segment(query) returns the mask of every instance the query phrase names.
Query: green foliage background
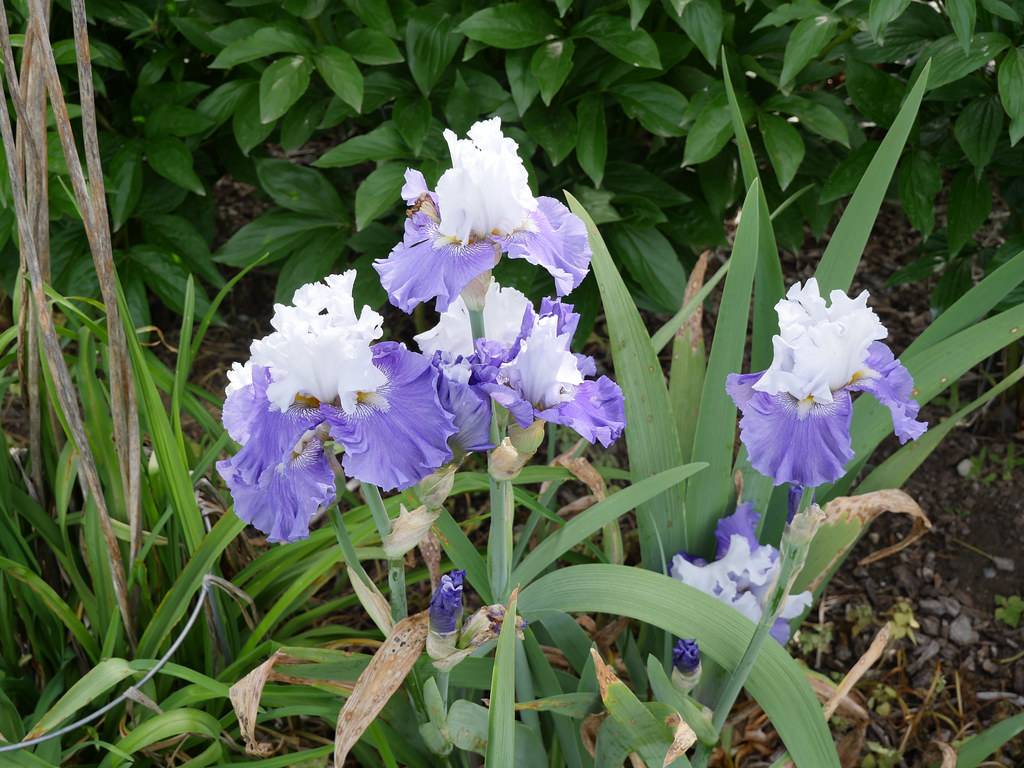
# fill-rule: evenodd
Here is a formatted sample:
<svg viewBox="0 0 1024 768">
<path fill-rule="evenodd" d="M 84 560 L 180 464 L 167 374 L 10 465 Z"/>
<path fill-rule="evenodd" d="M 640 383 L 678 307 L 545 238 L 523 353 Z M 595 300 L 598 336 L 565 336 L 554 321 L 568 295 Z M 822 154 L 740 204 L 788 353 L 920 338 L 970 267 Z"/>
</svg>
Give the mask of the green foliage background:
<svg viewBox="0 0 1024 768">
<path fill-rule="evenodd" d="M 1013 211 L 1023 195 L 1024 155 L 1014 147 L 1024 133 L 1024 5 L 1020 0 L 947 0 L 942 9 L 909 0 L 854 0 L 850 2 L 693 0 L 609 2 L 410 3 L 381 0 L 252 0 L 171 2 L 98 0 L 89 3 L 103 150 L 120 274 L 139 325 L 149 321 L 149 299 L 181 312 L 187 273 L 198 276 L 197 313 L 231 273 L 268 253 L 265 269 L 277 272 L 277 297 L 286 299 L 296 286 L 351 264 L 362 269 L 361 299 L 376 306 L 386 301 L 368 266 L 394 246 L 402 213 L 398 192 L 405 166 L 420 167 L 433 182 L 448 159 L 442 128 L 464 132 L 474 120 L 497 113 L 518 142 L 538 189 L 570 191 L 591 211 L 641 308 L 671 313 L 680 305 L 686 269 L 702 249 L 726 244 L 723 223 L 741 200 L 742 182 L 721 75 L 721 55 L 728 59 L 759 164 L 770 210 L 790 202 L 772 221 L 781 247 L 799 250 L 808 227 L 815 237 L 825 233 L 856 184 L 926 58 L 934 59 L 928 94 L 890 193 L 926 240 L 894 279 L 912 280 L 943 272 L 932 302 L 943 309 L 970 287 L 972 264 L 992 270 L 1024 243 L 1016 214 L 1003 222 L 1009 248 L 981 248 L 973 239 L 999 195 Z M 64 294 L 95 295 L 95 283 L 55 134 L 51 142 L 51 206 L 62 223 L 52 247 L 54 284 Z M 270 207 L 224 243 L 216 224 L 217 180 L 226 176 L 256 186 Z M 68 11 L 56 3 L 51 27 L 70 98 L 77 90 Z M 12 292 L 16 271 L 13 213 L 7 206 L 0 214 L 4 286 Z M 574 300 L 585 309 L 596 309 L 596 291 L 590 280 Z M 532 272 L 513 268 L 502 279 L 531 290 Z M 15 1 L 13 27 L 21 27 L 25 4 Z"/>
</svg>

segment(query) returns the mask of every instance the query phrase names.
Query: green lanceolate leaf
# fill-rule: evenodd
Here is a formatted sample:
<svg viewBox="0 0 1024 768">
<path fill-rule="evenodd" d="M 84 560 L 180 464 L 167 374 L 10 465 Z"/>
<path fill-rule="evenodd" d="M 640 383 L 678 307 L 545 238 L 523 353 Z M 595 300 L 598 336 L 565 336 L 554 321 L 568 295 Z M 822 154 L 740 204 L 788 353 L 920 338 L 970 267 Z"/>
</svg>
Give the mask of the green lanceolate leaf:
<svg viewBox="0 0 1024 768">
<path fill-rule="evenodd" d="M 916 150 L 908 153 L 900 163 L 898 186 L 901 204 L 911 224 L 925 236 L 931 235 L 934 225 L 934 202 L 942 186 L 941 170 L 934 157 L 923 150 Z"/>
<path fill-rule="evenodd" d="M 540 95 L 545 105 L 549 105 L 556 94 L 565 82 L 571 72 L 575 46 L 572 40 L 553 40 L 537 47 L 531 59 L 531 71 L 540 88 Z"/>
<path fill-rule="evenodd" d="M 305 92 L 308 87 L 312 65 L 307 56 L 290 56 L 274 62 L 265 69 L 260 79 L 259 90 L 260 121 L 265 124 L 273 122 L 285 114 Z"/>
<path fill-rule="evenodd" d="M 954 127 L 954 135 L 967 157 L 975 168 L 976 174 L 980 175 L 991 159 L 1003 132 L 1003 109 L 994 95 L 974 100 L 966 106 L 957 118 Z"/>
<path fill-rule="evenodd" d="M 626 489 L 619 491 L 576 516 L 562 527 L 548 535 L 522 562 L 513 572 L 512 584 L 528 585 L 545 570 L 556 562 L 560 556 L 585 541 L 611 522 L 663 492 L 677 486 L 688 478 L 705 468 L 706 464 L 694 463 L 668 470 L 642 480 Z"/>
<path fill-rule="evenodd" d="M 462 35 L 455 32 L 452 18 L 447 13 L 441 13 L 433 7 L 428 6 L 419 9 L 410 15 L 407 23 L 405 39 L 407 62 L 414 81 L 424 95 L 428 95 L 436 84 L 452 59 L 463 39 Z"/>
<path fill-rule="evenodd" d="M 735 437 L 736 409 L 725 388 L 726 376 L 740 371 L 743 362 L 754 277 L 758 261 L 760 218 L 767 208 L 759 182 L 754 181 L 746 195 L 723 293 L 720 313 L 717 321 L 701 398 L 700 412 L 693 445 L 692 460 L 708 462 L 709 468 L 692 479 L 687 485 L 686 493 L 688 540 L 688 552 L 702 554 L 710 549 L 715 521 L 727 512 L 733 489 L 731 470 Z"/>
<path fill-rule="evenodd" d="M 835 289 L 847 291 L 851 283 L 891 179 L 917 114 L 929 77 L 929 64 L 924 69 L 863 176 L 824 252 L 815 274 L 823 294 Z"/>
<path fill-rule="evenodd" d="M 1018 735 L 1024 732 L 1024 713 L 1008 718 L 966 740 L 957 751 L 957 759 L 956 768 L 976 768 L 1005 744 Z"/>
<path fill-rule="evenodd" d="M 95 707 L 95 702 L 100 699 L 113 687 L 126 678 L 132 675 L 133 671 L 128 662 L 119 658 L 111 658 L 100 662 L 79 679 L 39 720 L 26 736 L 27 740 L 37 737 L 58 727 L 80 710 L 91 705 Z"/>
<path fill-rule="evenodd" d="M 339 98 L 359 113 L 362 108 L 364 85 L 363 76 L 350 54 L 339 48 L 331 46 L 324 46 L 316 55 L 314 59 L 317 70 L 328 86 Z"/>
<path fill-rule="evenodd" d="M 728 671 L 738 664 L 753 634 L 754 625 L 736 611 L 702 592 L 659 574 L 625 566 L 601 565 L 584 565 L 564 568 L 545 576 L 524 590 L 520 595 L 519 608 L 528 620 L 539 619 L 551 611 L 606 613 L 615 616 L 628 616 L 657 626 L 678 637 L 696 637 L 704 654 Z M 766 643 L 747 680 L 746 689 L 762 707 L 797 764 L 825 768 L 838 768 L 839 761 L 819 704 L 800 666 L 776 643 Z"/>
<path fill-rule="evenodd" d="M 985 223 L 991 210 L 992 194 L 988 179 L 978 177 L 968 169 L 963 169 L 954 179 L 950 189 L 948 223 L 948 242 L 950 255 L 956 255 L 970 240 L 973 234 Z"/>
<path fill-rule="evenodd" d="M 514 49 L 527 47 L 544 42 L 548 36 L 556 33 L 557 29 L 555 21 L 545 13 L 541 6 L 532 6 L 526 3 L 512 2 L 491 6 L 476 12 L 459 25 L 458 31 L 471 39 L 495 48 Z"/>
<path fill-rule="evenodd" d="M 659 69 L 661 65 L 657 44 L 645 30 L 631 28 L 627 19 L 621 16 L 603 13 L 592 13 L 575 26 L 572 31 L 574 36 L 586 37 L 615 57 L 633 66 Z"/>
<path fill-rule="evenodd" d="M 607 130 L 603 97 L 599 94 L 587 94 L 577 104 L 577 126 L 578 132 L 575 150 L 577 161 L 597 187 L 601 186 L 603 178 L 608 149 Z"/>
<path fill-rule="evenodd" d="M 355 197 L 355 211 L 356 229 L 361 230 L 388 211 L 396 208 L 400 200 L 399 194 L 403 183 L 405 167 L 398 163 L 386 163 L 381 165 L 368 176 L 357 189 Z"/>
<path fill-rule="evenodd" d="M 969 52 L 974 31 L 977 11 L 976 6 L 976 0 L 945 0 L 945 9 L 958 40 L 965 54 Z"/>
<path fill-rule="evenodd" d="M 787 91 L 798 73 L 818 54 L 832 38 L 839 23 L 839 19 L 827 13 L 806 18 L 800 21 L 792 31 L 786 45 L 782 71 L 779 83 L 780 90 Z"/>
<path fill-rule="evenodd" d="M 508 756 L 515 753 L 515 680 L 517 605 L 517 596 L 513 593 L 502 623 L 495 654 L 495 662 L 492 675 L 490 705 L 488 721 L 486 762 L 491 765 L 498 765 L 506 761 Z"/>
<path fill-rule="evenodd" d="M 626 438 L 633 476 L 637 481 L 683 464 L 664 378 L 642 319 L 593 221 L 575 198 L 566 194 L 570 209 L 585 222 L 593 254 L 592 264 L 606 314 L 617 381 L 625 393 L 626 407 Z M 673 487 L 638 508 L 637 515 L 642 559 L 645 567 L 661 571 L 666 566 L 665 557 L 687 546 L 682 489 Z"/>
<path fill-rule="evenodd" d="M 192 154 L 187 145 L 179 139 L 172 137 L 160 137 L 146 141 L 146 154 L 149 164 L 154 171 L 175 184 L 198 195 L 205 195 L 205 190 L 202 182 L 194 171 Z"/>
<path fill-rule="evenodd" d="M 780 188 L 784 191 L 792 181 L 804 158 L 805 148 L 803 140 L 795 127 L 778 116 L 762 112 L 759 116 L 759 125 L 770 161 L 775 171 Z"/>
<path fill-rule="evenodd" d="M 286 160 L 274 159 L 261 159 L 256 162 L 257 174 L 262 187 L 278 205 L 297 212 L 323 216 L 325 218 L 341 219 L 344 215 L 344 207 L 336 190 L 319 172 Z"/>
<path fill-rule="evenodd" d="M 998 88 L 1000 99 L 1004 109 L 1011 120 L 1010 131 L 1010 139 L 1011 145 L 1015 145 L 1024 134 L 1024 48 L 1011 48 L 1004 57 L 998 69 Z"/>
</svg>

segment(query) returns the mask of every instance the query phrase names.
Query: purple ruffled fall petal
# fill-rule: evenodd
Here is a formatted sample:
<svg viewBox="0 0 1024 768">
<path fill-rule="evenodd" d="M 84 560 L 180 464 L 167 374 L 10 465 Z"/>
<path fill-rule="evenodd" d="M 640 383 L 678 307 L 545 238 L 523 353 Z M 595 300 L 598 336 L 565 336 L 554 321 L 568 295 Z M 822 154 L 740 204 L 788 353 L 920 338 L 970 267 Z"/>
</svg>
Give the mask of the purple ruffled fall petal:
<svg viewBox="0 0 1024 768">
<path fill-rule="evenodd" d="M 619 438 L 625 428 L 624 396 L 620 387 L 605 375 L 596 380 L 587 380 L 576 387 L 570 399 L 553 407 L 537 412 L 537 417 L 547 421 L 570 427 L 582 437 L 592 443 L 598 442 L 606 448 Z"/>
<path fill-rule="evenodd" d="M 422 211 L 415 211 L 406 219 L 404 238 L 390 253 L 386 259 L 375 260 L 374 266 L 393 305 L 409 314 L 418 304 L 434 299 L 437 310 L 442 313 L 473 279 L 492 268 L 498 255 L 494 243 L 486 239 L 464 246 L 440 239 L 435 220 Z"/>
<path fill-rule="evenodd" d="M 578 286 L 589 272 L 591 252 L 584 223 L 563 204 L 553 198 L 540 196 L 537 200 L 538 206 L 531 216 L 532 231 L 523 230 L 515 233 L 504 242 L 509 258 L 522 258 L 547 270 L 554 279 L 558 295 L 566 295 Z"/>
<path fill-rule="evenodd" d="M 740 421 L 741 439 L 747 450 L 751 464 L 760 473 L 772 478 L 775 484 L 789 483 L 813 487 L 834 481 L 843 475 L 846 463 L 853 457 L 850 434 L 852 405 L 849 393 L 845 389 L 834 393 L 834 401 L 830 404 L 815 403 L 804 411 L 794 398 L 785 394 L 773 395 L 753 390 L 758 374 L 729 375 L 726 388 L 743 415 Z"/>
<path fill-rule="evenodd" d="M 452 415 L 442 407 L 438 392 L 438 372 L 429 359 L 394 342 L 382 342 L 373 346 L 373 363 L 385 375 L 386 383 L 376 391 L 362 398 L 351 414 L 333 406 L 321 405 L 321 410 L 330 426 L 330 435 L 345 447 L 342 463 L 346 475 L 388 490 L 409 488 L 453 458 L 447 440 L 457 432 Z"/>
<path fill-rule="evenodd" d="M 456 432 L 448 441 L 453 447 L 464 453 L 490 450 L 493 446 L 490 433 L 492 407 L 490 397 L 478 387 L 468 383 L 468 370 L 465 376 L 458 375 L 462 371 L 452 370 L 458 363 L 447 367 L 440 362 L 441 352 L 435 355 L 433 363 L 439 370 L 438 385 L 439 400 L 443 408 L 453 415 Z M 469 363 L 462 363 L 468 368 Z"/>
<path fill-rule="evenodd" d="M 849 389 L 868 392 L 889 409 L 891 414 L 895 433 L 901 444 L 917 439 L 927 430 L 928 424 L 916 419 L 919 411 L 919 405 L 913 398 L 914 382 L 909 372 L 895 357 L 887 345 L 881 342 L 874 342 L 869 349 L 867 365 L 871 370 L 877 373 L 878 377 L 859 379 Z"/>
</svg>

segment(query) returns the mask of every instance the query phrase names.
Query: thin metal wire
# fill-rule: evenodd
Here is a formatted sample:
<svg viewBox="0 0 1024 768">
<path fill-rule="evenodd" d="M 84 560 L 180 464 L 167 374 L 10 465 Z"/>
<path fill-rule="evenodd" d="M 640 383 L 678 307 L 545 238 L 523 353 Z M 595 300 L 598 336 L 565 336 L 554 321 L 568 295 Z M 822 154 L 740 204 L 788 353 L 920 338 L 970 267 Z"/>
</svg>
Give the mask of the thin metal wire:
<svg viewBox="0 0 1024 768">
<path fill-rule="evenodd" d="M 129 699 L 132 692 L 139 689 L 152 679 L 168 662 L 183 642 L 197 620 L 208 596 L 209 588 L 208 577 L 204 577 L 203 584 L 189 619 L 166 653 L 159 660 L 156 665 L 139 680 L 114 700 L 88 715 L 64 727 L 33 739 L 0 746 L 0 753 L 11 752 L 34 746 L 59 737 L 101 718 L 104 715 Z"/>
</svg>

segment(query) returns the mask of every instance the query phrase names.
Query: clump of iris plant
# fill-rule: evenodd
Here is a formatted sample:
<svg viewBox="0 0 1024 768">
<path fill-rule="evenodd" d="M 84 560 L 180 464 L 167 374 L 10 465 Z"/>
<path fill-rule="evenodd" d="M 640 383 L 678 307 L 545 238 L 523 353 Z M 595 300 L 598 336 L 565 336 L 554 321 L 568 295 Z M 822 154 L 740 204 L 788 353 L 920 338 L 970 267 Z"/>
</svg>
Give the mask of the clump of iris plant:
<svg viewBox="0 0 1024 768">
<path fill-rule="evenodd" d="M 852 394 L 867 391 L 890 410 L 895 432 L 901 443 L 920 437 L 928 425 L 916 419 L 919 407 L 913 396 L 913 381 L 909 373 L 882 341 L 889 333 L 869 307 L 867 291 L 852 299 L 840 290 L 832 291 L 827 305 L 813 277 L 804 284 L 795 284 L 776 306 L 781 332 L 773 338 L 774 358 L 767 371 L 729 375 L 726 388 L 743 415 L 740 422 L 741 436 L 753 467 L 776 482 L 811 487 L 833 482 L 844 474 L 846 464 L 854 457 L 851 444 Z"/>
</svg>

